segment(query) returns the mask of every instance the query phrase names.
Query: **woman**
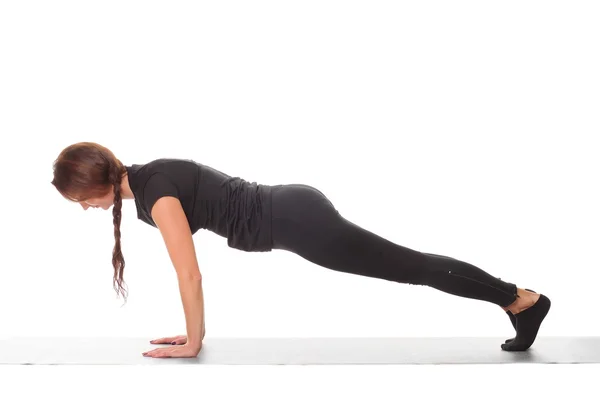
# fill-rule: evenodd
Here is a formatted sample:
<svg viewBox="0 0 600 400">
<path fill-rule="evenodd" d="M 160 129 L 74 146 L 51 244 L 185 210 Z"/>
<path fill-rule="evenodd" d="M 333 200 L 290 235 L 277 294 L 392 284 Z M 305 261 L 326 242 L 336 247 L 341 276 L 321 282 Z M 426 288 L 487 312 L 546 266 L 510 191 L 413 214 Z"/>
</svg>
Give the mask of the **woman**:
<svg viewBox="0 0 600 400">
<path fill-rule="evenodd" d="M 80 142 L 65 148 L 54 163 L 54 178 L 52 183 L 65 198 L 78 203 L 86 210 L 90 207 L 107 209 L 113 204 L 115 244 L 112 261 L 114 269 L 113 283 L 116 291 L 126 295 L 123 285 L 124 260 L 120 244 L 120 230 L 122 199 L 134 199 L 139 219 L 159 229 L 176 270 L 186 321 L 186 335 L 156 339 L 150 343 L 182 345 L 155 349 L 142 354 L 152 357 L 195 357 L 201 349 L 204 336 L 204 306 L 201 275 L 197 262 L 192 236 L 198 229 L 207 229 L 225 238 L 230 247 L 249 252 L 266 252 L 277 249 L 293 252 L 314 263 L 333 270 L 403 283 L 429 286 L 454 295 L 485 301 L 498 305 L 509 315 L 517 335 L 500 346 L 505 351 L 524 351 L 532 345 L 551 304 L 546 296 L 501 280 L 470 264 L 450 257 L 416 251 L 391 242 L 345 219 L 323 193 L 313 187 L 302 184 L 266 185 L 248 182 L 239 177 L 233 177 L 192 160 L 161 158 L 145 164 L 124 165 L 109 149 L 96 143 Z"/>
</svg>

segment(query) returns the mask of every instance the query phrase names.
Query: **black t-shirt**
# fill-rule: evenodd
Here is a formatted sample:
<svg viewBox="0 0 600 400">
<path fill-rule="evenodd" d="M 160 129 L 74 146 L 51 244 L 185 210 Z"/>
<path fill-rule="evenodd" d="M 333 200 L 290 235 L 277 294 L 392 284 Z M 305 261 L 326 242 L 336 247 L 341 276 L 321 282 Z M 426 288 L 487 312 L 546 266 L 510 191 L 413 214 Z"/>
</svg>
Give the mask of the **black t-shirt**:
<svg viewBox="0 0 600 400">
<path fill-rule="evenodd" d="M 207 229 L 227 239 L 228 246 L 245 251 L 272 251 L 271 216 L 271 186 L 248 182 L 239 177 L 232 177 L 211 167 L 192 160 L 168 158 L 162 158 L 143 164 L 126 165 L 130 187 L 134 195 L 138 218 L 156 228 L 151 216 L 152 205 L 160 198 L 166 196 L 173 196 L 179 199 L 188 221 L 192 234 L 201 229 Z"/>
</svg>

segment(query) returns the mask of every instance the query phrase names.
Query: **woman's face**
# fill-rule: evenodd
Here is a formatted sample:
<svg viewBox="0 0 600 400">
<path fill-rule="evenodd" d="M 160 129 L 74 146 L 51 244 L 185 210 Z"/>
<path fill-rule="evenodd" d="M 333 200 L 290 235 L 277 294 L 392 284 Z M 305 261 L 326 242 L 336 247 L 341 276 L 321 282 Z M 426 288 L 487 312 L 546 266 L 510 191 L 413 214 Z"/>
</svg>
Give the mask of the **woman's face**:
<svg viewBox="0 0 600 400">
<path fill-rule="evenodd" d="M 113 205 L 114 201 L 114 192 L 110 191 L 103 197 L 90 198 L 79 202 L 83 209 L 86 210 L 91 207 L 92 208 L 101 208 L 107 210 Z"/>
</svg>

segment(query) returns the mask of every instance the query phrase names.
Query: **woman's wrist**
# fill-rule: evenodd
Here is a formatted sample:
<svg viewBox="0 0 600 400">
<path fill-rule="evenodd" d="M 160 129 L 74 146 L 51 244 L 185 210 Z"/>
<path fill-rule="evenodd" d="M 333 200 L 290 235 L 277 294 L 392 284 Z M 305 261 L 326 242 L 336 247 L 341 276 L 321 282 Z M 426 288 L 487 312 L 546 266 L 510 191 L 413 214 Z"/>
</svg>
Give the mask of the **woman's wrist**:
<svg viewBox="0 0 600 400">
<path fill-rule="evenodd" d="M 188 339 L 187 343 L 186 341 L 186 346 L 199 351 L 202 347 L 202 340 L 195 340 L 191 341 Z"/>
</svg>

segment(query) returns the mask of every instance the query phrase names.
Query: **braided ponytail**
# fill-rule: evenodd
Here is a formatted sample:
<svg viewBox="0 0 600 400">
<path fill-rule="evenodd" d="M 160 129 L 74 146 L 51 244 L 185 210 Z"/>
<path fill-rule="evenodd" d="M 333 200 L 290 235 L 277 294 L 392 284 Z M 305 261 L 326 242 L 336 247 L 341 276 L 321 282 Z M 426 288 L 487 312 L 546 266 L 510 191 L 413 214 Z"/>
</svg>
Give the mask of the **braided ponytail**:
<svg viewBox="0 0 600 400">
<path fill-rule="evenodd" d="M 114 187 L 114 198 L 113 217 L 115 244 L 112 255 L 112 264 L 114 269 L 113 280 L 113 286 L 118 295 L 122 294 L 126 303 L 127 291 L 123 285 L 123 272 L 125 263 L 121 248 L 121 234 L 120 230 L 122 203 L 121 184 L 123 175 L 127 172 L 125 166 L 114 155 L 109 149 L 99 144 L 91 142 L 79 142 L 64 148 L 54 163 L 54 178 L 51 182 L 64 197 L 72 201 L 81 201 L 91 198 L 107 196 L 110 185 Z"/>
<path fill-rule="evenodd" d="M 122 214 L 121 211 L 122 207 L 121 186 L 122 177 L 125 172 L 125 167 L 117 165 L 111 169 L 110 180 L 113 185 L 114 189 L 113 222 L 114 228 L 115 244 L 112 255 L 112 262 L 114 270 L 113 281 L 113 287 L 117 293 L 121 292 L 126 302 L 127 292 L 123 285 L 123 272 L 125 265 L 124 258 L 121 249 L 121 236 L 120 227 Z"/>
</svg>

